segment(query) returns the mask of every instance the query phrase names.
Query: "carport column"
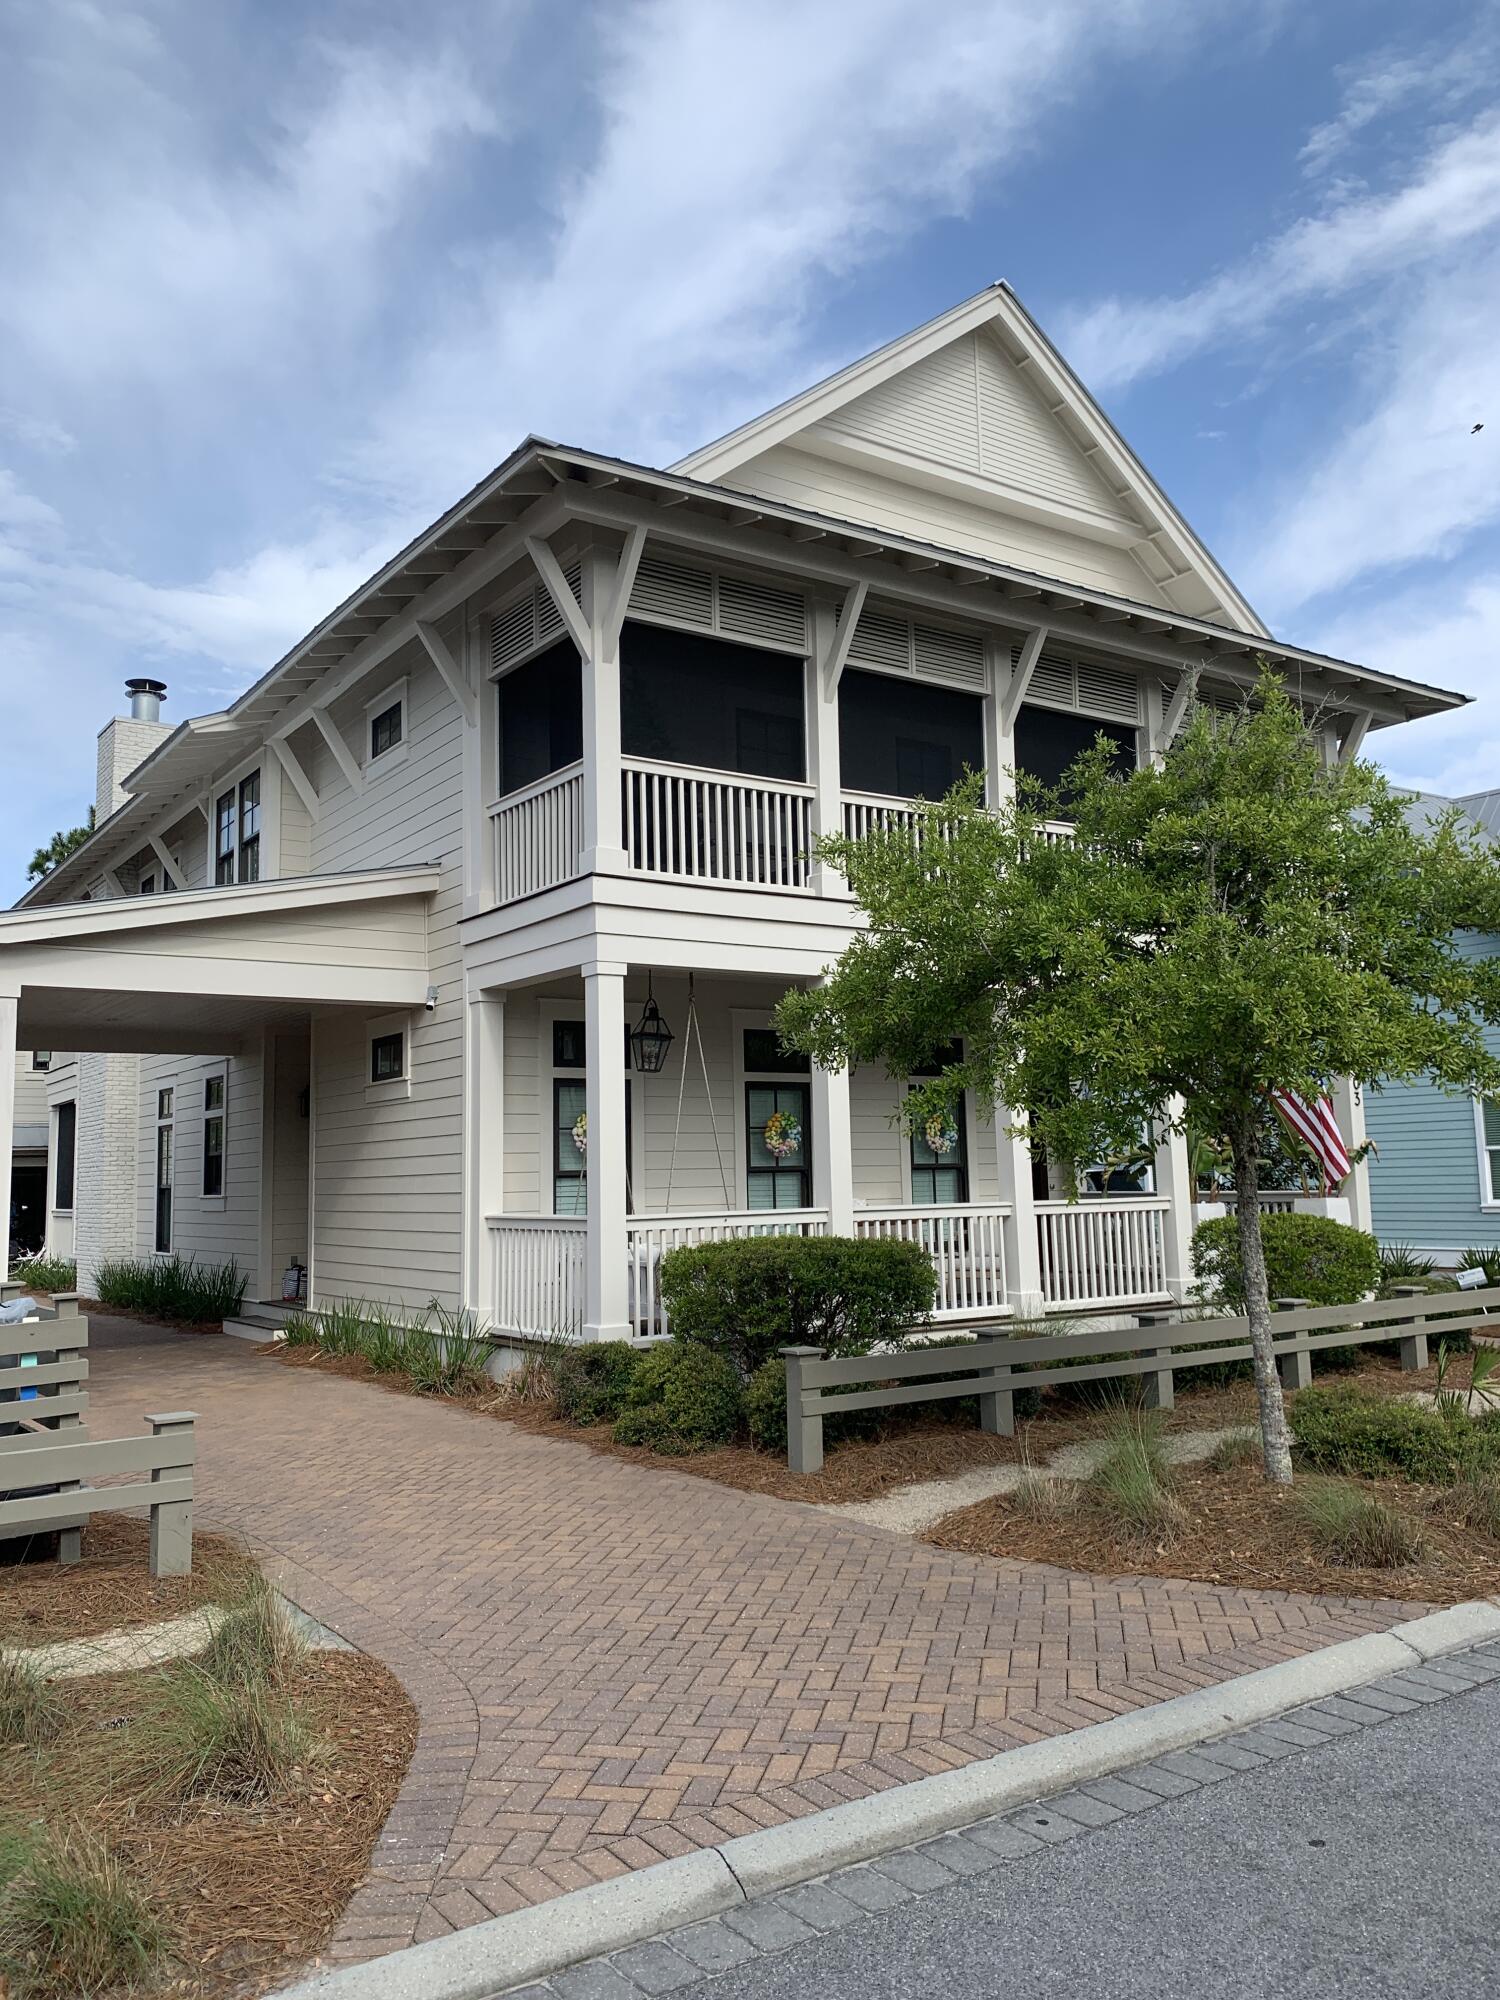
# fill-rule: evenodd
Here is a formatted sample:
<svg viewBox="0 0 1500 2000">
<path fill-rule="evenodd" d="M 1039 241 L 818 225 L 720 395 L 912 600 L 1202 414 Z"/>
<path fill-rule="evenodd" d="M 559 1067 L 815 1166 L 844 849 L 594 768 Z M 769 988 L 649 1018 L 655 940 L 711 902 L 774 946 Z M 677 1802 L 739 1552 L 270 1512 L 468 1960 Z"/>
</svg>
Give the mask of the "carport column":
<svg viewBox="0 0 1500 2000">
<path fill-rule="evenodd" d="M 9 1278 L 9 1256 L 12 1183 L 12 1136 L 14 1125 L 14 1097 L 19 989 L 0 990 L 0 1215 L 5 1221 L 4 1240 L 0 1244 L 0 1283 Z"/>
<path fill-rule="evenodd" d="M 630 1334 L 627 1244 L 627 1175 L 624 1046 L 625 1016 L 624 998 L 625 964 L 600 961 L 583 966 L 586 1040 L 587 1206 L 584 1337 L 588 1340 L 625 1339 Z"/>
<path fill-rule="evenodd" d="M 850 1080 L 848 1068 L 829 1072 L 814 1065 L 811 1071 L 811 1091 L 814 1205 L 828 1211 L 830 1233 L 846 1237 L 854 1233 L 852 1146 L 850 1123 Z"/>
<path fill-rule="evenodd" d="M 1014 1136 L 1006 1130 L 1017 1116 L 1002 1104 L 995 1109 L 999 1198 L 1011 1211 L 1005 1225 L 1006 1289 L 1014 1313 L 1031 1317 L 1045 1309 L 1037 1220 L 1033 1190 L 1031 1149 L 1025 1134 Z"/>
<path fill-rule="evenodd" d="M 1163 1219 L 1165 1283 L 1173 1298 L 1181 1303 L 1190 1295 L 1193 1279 L 1191 1248 L 1194 1191 L 1185 1134 L 1179 1131 L 1162 1139 L 1153 1156 L 1156 1193 L 1169 1199 L 1170 1205 Z M 1181 1114 L 1179 1100 L 1169 1108 L 1173 1117 Z"/>
<path fill-rule="evenodd" d="M 501 991 L 472 987 L 466 993 L 466 1025 L 464 1302 L 483 1317 L 493 1317 L 497 1302 L 489 1245 L 488 1218 L 501 1214 L 504 1204 L 504 1108 L 503 1075 L 505 994 Z"/>
<path fill-rule="evenodd" d="M 1332 1091 L 1333 1109 L 1345 1144 L 1352 1153 L 1365 1144 L 1367 1136 L 1362 1088 L 1351 1078 L 1343 1078 Z M 1339 1191 L 1349 1200 L 1351 1225 L 1365 1231 L 1372 1231 L 1373 1225 L 1368 1161 L 1359 1161 Z"/>
</svg>

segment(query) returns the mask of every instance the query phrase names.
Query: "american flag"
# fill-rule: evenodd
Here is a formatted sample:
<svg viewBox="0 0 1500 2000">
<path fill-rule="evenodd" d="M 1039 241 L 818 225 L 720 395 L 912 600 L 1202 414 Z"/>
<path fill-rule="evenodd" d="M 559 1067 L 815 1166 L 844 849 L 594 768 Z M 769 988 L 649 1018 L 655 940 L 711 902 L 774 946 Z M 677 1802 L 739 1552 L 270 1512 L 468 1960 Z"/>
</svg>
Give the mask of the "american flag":
<svg viewBox="0 0 1500 2000">
<path fill-rule="evenodd" d="M 1290 1090 L 1272 1089 L 1269 1096 L 1273 1106 L 1291 1133 L 1311 1151 L 1322 1169 L 1325 1191 L 1330 1191 L 1342 1183 L 1352 1171 L 1352 1163 L 1328 1096 L 1324 1093 L 1313 1104 Z"/>
</svg>

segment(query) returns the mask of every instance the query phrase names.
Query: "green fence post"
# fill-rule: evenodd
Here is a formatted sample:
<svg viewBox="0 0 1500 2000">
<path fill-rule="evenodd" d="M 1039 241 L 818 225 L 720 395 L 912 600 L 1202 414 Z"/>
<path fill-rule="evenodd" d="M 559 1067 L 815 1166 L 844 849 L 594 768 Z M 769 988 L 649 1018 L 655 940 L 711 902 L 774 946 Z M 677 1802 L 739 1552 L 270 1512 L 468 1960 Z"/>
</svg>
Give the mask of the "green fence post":
<svg viewBox="0 0 1500 2000">
<path fill-rule="evenodd" d="M 824 1462 L 822 1400 L 820 1391 L 804 1389 L 803 1368 L 805 1361 L 823 1359 L 823 1351 L 813 1346 L 780 1348 L 786 1371 L 788 1465 L 792 1471 L 802 1474 L 812 1474 L 821 1470 Z"/>
</svg>

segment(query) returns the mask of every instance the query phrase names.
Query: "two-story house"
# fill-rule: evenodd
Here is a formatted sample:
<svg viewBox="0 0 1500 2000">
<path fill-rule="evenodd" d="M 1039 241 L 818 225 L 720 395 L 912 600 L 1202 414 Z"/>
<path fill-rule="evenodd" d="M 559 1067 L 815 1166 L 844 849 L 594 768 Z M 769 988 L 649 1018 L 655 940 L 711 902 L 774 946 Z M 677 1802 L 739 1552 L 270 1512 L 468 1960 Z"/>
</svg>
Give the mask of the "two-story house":
<svg viewBox="0 0 1500 2000">
<path fill-rule="evenodd" d="M 783 1054 L 768 1026 L 779 993 L 822 976 L 862 921 L 840 877 L 812 857 L 817 835 L 899 819 L 973 766 L 999 799 L 1017 767 L 1052 777 L 1102 728 L 1127 763 L 1159 756 L 1182 721 L 1196 669 L 1201 700 L 1236 701 L 1265 655 L 1325 718 L 1329 757 L 1354 755 L 1369 729 L 1452 708 L 1463 698 L 1276 641 L 1007 287 L 998 284 L 665 471 L 531 437 L 225 710 L 165 729 L 146 686 L 135 723 L 156 732 L 90 840 L 0 921 L 0 1065 L 10 1075 L 16 1048 L 53 1050 L 51 1242 L 71 1230 L 84 1272 L 109 1253 L 235 1255 L 270 1299 L 294 1258 L 309 1265 L 311 1296 L 466 1301 L 502 1330 L 621 1338 L 659 1325 L 658 1264 L 673 1244 L 770 1230 L 907 1236 L 934 1256 L 942 1315 L 968 1322 L 1027 1306 L 1112 1311 L 1175 1296 L 1186 1282 L 1192 1195 L 1181 1141 L 1162 1142 L 1147 1172 L 1071 1203 L 989 1105 L 966 1102 L 943 1131 L 907 1133 L 897 1116 L 906 1081 L 871 1072 L 825 1074 Z"/>
</svg>

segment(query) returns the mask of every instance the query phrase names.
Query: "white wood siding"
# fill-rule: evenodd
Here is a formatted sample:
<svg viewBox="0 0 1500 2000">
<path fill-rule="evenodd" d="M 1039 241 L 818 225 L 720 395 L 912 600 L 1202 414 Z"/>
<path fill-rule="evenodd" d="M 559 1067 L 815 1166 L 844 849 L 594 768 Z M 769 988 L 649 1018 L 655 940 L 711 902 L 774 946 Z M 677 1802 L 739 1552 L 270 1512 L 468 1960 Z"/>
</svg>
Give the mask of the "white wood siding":
<svg viewBox="0 0 1500 2000">
<path fill-rule="evenodd" d="M 262 1066 L 258 1051 L 252 1051 L 227 1063 L 225 1189 L 223 1198 L 202 1196 L 204 1078 L 225 1071 L 223 1059 L 166 1055 L 141 1057 L 136 1192 L 135 1251 L 143 1257 L 153 1254 L 155 1226 L 155 1170 L 158 1090 L 169 1085 L 174 1091 L 174 1171 L 172 1252 L 211 1263 L 234 1259 L 248 1277 L 247 1297 L 256 1296 L 259 1268 Z"/>
<path fill-rule="evenodd" d="M 279 1294 L 281 1275 L 294 1256 L 306 1265 L 309 1253 L 309 1148 L 310 1118 L 302 1114 L 298 1099 L 310 1081 L 308 1036 L 306 1031 L 279 1032 L 274 1036 L 270 1237 L 265 1265 L 273 1298 Z"/>
<path fill-rule="evenodd" d="M 1042 522 L 1006 513 L 996 502 L 935 491 L 915 482 L 851 467 L 789 444 L 774 448 L 733 473 L 726 484 L 798 507 L 956 549 L 1146 603 L 1165 605 L 1167 601 L 1126 548 L 1089 539 Z M 815 445 L 816 433 L 807 433 L 802 443 Z"/>
<path fill-rule="evenodd" d="M 48 1120 L 47 1072 L 34 1069 L 32 1053 L 28 1051 L 17 1051 L 15 1059 L 15 1085 L 13 1123 L 16 1128 L 46 1128 Z"/>
</svg>

